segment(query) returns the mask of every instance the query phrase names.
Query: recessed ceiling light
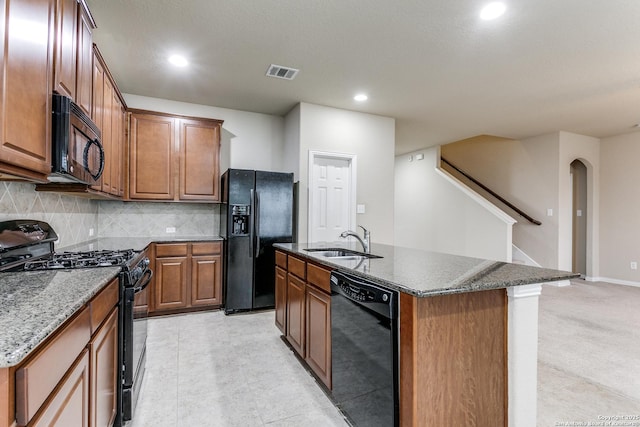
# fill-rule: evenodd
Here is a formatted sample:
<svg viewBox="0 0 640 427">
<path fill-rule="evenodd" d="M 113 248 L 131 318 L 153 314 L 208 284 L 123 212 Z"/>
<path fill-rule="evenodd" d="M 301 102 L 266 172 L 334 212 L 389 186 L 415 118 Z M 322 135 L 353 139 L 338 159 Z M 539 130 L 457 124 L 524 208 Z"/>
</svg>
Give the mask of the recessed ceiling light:
<svg viewBox="0 0 640 427">
<path fill-rule="evenodd" d="M 360 102 L 366 101 L 368 98 L 369 97 L 365 94 L 358 94 L 354 96 L 354 100 Z"/>
<path fill-rule="evenodd" d="M 480 18 L 484 20 L 492 20 L 497 18 L 504 14 L 506 7 L 505 3 L 497 2 L 492 2 L 487 5 L 482 9 L 480 14 Z"/>
<path fill-rule="evenodd" d="M 178 67 L 185 67 L 189 64 L 188 63 L 187 59 L 183 56 L 179 55 L 171 55 L 168 59 L 170 63 Z"/>
</svg>

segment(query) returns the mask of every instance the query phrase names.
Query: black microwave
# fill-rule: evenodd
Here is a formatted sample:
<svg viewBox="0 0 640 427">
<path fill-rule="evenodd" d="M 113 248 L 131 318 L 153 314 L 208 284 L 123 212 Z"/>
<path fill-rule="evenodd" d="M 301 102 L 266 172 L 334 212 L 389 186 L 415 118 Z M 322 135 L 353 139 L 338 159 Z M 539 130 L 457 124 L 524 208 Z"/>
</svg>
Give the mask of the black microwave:
<svg viewBox="0 0 640 427">
<path fill-rule="evenodd" d="M 90 118 L 68 97 L 61 95 L 53 94 L 52 105 L 53 109 L 52 122 L 52 171 L 48 178 L 52 182 L 82 183 L 92 185 L 98 182 L 104 169 L 104 151 L 101 141 L 100 131 Z"/>
</svg>

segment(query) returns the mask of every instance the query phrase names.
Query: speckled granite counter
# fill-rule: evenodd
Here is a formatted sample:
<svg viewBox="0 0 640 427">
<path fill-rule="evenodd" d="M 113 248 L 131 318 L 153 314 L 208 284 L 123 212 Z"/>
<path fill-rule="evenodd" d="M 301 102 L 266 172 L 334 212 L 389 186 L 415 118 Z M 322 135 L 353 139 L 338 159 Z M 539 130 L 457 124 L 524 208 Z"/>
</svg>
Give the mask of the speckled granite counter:
<svg viewBox="0 0 640 427">
<path fill-rule="evenodd" d="M 196 242 L 203 241 L 219 241 L 224 240 L 218 236 L 180 236 L 167 234 L 161 236 L 139 237 L 102 237 L 71 246 L 59 248 L 55 247 L 57 252 L 66 251 L 79 251 L 102 250 L 120 250 L 127 249 L 142 250 L 152 243 L 166 243 L 192 241 Z"/>
<path fill-rule="evenodd" d="M 355 244 L 340 242 L 307 244 L 284 244 L 278 243 L 273 246 L 312 260 L 318 263 L 360 276 L 387 287 L 420 297 L 424 297 L 510 287 L 522 285 L 566 280 L 580 275 L 569 272 L 480 259 L 379 244 L 372 244 L 370 252 L 383 258 L 352 260 L 343 260 L 325 257 L 304 250 L 310 248 L 346 248 L 360 251 L 361 247 Z"/>
<path fill-rule="evenodd" d="M 118 266 L 86 269 L 37 271 L 33 272 L 18 272 L 0 273 L 0 368 L 17 365 L 32 350 L 75 313 L 115 277 L 120 270 Z"/>
</svg>

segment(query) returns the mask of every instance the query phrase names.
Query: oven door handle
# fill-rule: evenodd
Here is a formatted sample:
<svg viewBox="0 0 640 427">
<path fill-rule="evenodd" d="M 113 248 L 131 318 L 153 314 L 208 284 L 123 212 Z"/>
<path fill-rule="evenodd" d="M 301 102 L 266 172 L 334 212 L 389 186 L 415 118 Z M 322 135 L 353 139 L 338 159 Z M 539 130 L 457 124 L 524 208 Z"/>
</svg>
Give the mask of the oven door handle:
<svg viewBox="0 0 640 427">
<path fill-rule="evenodd" d="M 136 287 L 134 287 L 134 294 L 136 294 L 143 291 L 150 283 L 153 277 L 153 271 L 149 268 L 143 275 L 143 277 L 145 276 L 149 276 L 143 281 L 145 282 L 141 285 Z"/>
</svg>

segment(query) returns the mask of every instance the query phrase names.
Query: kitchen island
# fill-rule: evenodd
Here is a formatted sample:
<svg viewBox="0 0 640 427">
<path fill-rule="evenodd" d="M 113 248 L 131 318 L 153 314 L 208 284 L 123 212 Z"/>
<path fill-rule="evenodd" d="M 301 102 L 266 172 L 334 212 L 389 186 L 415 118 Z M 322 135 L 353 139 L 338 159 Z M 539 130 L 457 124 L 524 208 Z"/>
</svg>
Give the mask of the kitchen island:
<svg viewBox="0 0 640 427">
<path fill-rule="evenodd" d="M 382 258 L 330 258 L 306 249 L 337 248 L 358 249 L 355 245 L 342 243 L 276 244 L 276 249 L 288 258 L 287 265 L 305 263 L 308 269 L 320 267 L 323 271 L 337 270 L 361 277 L 380 286 L 399 291 L 399 388 L 400 426 L 458 425 L 493 426 L 535 426 L 536 411 L 537 327 L 537 303 L 542 283 L 564 281 L 578 276 L 572 273 L 513 264 L 377 244 L 372 244 L 371 253 Z M 307 288 L 317 292 L 313 283 L 307 283 Z M 295 273 L 294 283 L 305 274 Z M 312 338 L 311 332 L 307 331 L 307 339 Z M 331 381 L 323 381 L 330 388 Z M 276 305 L 276 317 L 280 309 Z"/>
</svg>

